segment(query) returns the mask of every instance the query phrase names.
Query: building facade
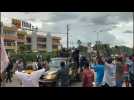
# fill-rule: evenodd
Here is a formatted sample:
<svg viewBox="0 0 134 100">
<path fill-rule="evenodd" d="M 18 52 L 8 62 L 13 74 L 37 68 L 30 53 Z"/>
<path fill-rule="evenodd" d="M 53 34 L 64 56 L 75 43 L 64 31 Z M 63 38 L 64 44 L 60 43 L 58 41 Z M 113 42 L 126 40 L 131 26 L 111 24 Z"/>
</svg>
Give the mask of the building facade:
<svg viewBox="0 0 134 100">
<path fill-rule="evenodd" d="M 4 41 L 6 50 L 11 50 L 16 52 L 19 51 L 20 46 L 25 45 L 27 47 L 27 51 L 44 51 L 48 52 L 60 50 L 59 49 L 60 44 L 61 46 L 60 42 L 61 38 L 59 37 L 49 35 L 49 37 L 46 33 L 46 35 L 42 34 L 37 34 L 40 32 L 31 32 L 33 33 L 29 34 L 30 33 L 24 30 L 20 30 L 19 28 L 19 30 L 14 26 L 4 26 L 4 24 L 2 29 L 1 27 L 1 32 L 0 36 L 3 37 L 4 37 Z"/>
</svg>

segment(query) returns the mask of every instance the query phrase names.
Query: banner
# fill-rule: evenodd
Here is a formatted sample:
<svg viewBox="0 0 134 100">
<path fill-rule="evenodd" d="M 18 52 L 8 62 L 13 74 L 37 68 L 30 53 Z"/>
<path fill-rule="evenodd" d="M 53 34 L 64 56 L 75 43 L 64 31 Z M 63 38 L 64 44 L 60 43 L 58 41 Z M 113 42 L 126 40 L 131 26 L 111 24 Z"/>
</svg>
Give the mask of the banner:
<svg viewBox="0 0 134 100">
<path fill-rule="evenodd" d="M 4 42 L 3 38 L 1 36 L 1 44 L 0 51 L 1 63 L 0 68 L 1 66 L 0 70 L 1 74 L 7 67 L 9 62 L 8 56 L 5 49 Z"/>
</svg>

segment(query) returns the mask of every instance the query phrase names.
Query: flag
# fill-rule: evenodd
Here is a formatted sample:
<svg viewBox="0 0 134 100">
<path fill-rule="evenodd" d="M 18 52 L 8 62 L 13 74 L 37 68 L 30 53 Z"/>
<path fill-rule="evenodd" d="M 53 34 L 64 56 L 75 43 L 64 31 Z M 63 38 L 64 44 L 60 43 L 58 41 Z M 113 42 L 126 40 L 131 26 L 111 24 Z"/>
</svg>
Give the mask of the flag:
<svg viewBox="0 0 134 100">
<path fill-rule="evenodd" d="M 1 71 L 0 69 L 1 74 L 7 67 L 9 62 L 8 56 L 5 49 L 4 42 L 3 38 L 1 36 L 1 46 L 0 50 L 1 62 L 1 67 L 0 65 L 1 69 L 0 67 Z"/>
</svg>

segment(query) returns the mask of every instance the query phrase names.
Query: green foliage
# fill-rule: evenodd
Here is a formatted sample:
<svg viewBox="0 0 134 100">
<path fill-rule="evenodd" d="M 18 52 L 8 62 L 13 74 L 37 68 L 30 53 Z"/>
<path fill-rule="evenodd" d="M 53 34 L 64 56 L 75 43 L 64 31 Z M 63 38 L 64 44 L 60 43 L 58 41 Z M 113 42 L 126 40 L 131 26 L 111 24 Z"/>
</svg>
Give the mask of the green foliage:
<svg viewBox="0 0 134 100">
<path fill-rule="evenodd" d="M 77 43 L 79 47 L 82 43 L 81 40 L 78 40 Z"/>
<path fill-rule="evenodd" d="M 45 60 L 51 61 L 50 60 L 50 58 L 56 57 L 56 53 L 54 52 L 46 53 L 48 52 L 25 52 L 21 53 L 17 53 L 19 54 L 12 53 L 12 55 L 11 55 L 15 61 L 16 60 L 22 58 L 27 62 L 32 62 L 30 61 L 36 60 L 38 54 L 41 54 L 42 55 L 42 59 Z"/>
</svg>

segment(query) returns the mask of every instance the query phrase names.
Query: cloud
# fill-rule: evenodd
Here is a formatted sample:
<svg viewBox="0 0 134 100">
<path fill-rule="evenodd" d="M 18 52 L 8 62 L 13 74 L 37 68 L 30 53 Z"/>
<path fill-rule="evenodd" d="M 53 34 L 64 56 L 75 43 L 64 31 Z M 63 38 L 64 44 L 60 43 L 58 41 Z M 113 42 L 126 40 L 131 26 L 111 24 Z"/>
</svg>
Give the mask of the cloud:
<svg viewBox="0 0 134 100">
<path fill-rule="evenodd" d="M 124 33 L 131 34 L 134 32 L 131 30 L 127 30 L 125 31 L 124 32 Z"/>
<path fill-rule="evenodd" d="M 68 20 L 72 20 L 77 18 L 78 17 L 80 16 L 76 13 L 70 12 L 53 12 L 55 13 L 51 13 L 51 15 L 48 21 L 57 22 Z"/>
<path fill-rule="evenodd" d="M 62 33 L 66 33 L 66 25 L 69 24 L 70 24 L 70 29 L 69 33 L 73 36 L 69 39 L 74 42 L 74 46 L 76 44 L 78 39 L 79 39 L 85 43 L 89 41 L 95 43 L 97 35 L 97 33 L 98 31 L 100 35 L 99 38 L 105 43 L 116 44 L 120 44 L 118 45 L 124 44 L 127 45 L 128 41 L 126 40 L 130 40 L 128 44 L 132 44 L 131 40 L 129 39 L 133 30 L 133 17 L 131 12 L 4 12 L 4 17 L 6 16 L 12 18 L 12 17 L 16 17 L 23 20 L 29 21 L 40 27 L 39 28 L 44 31 L 57 32 Z M 64 45 L 66 45 L 66 35 L 62 35 L 63 38 L 62 39 Z M 102 30 L 102 32 L 99 31 Z"/>
<path fill-rule="evenodd" d="M 30 12 L 22 12 L 25 14 L 30 14 Z"/>
<path fill-rule="evenodd" d="M 33 18 L 28 18 L 30 19 L 26 19 L 33 22 L 37 21 L 37 19 Z"/>
<path fill-rule="evenodd" d="M 133 19 L 133 13 L 131 12 L 125 12 L 121 13 L 121 12 L 116 15 L 118 15 L 120 20 L 126 22 L 134 20 Z"/>
<path fill-rule="evenodd" d="M 107 25 L 112 24 L 114 23 L 110 23 L 108 20 L 109 15 L 103 15 L 105 16 L 101 16 L 94 18 L 91 19 L 92 23 L 96 25 Z"/>
</svg>

